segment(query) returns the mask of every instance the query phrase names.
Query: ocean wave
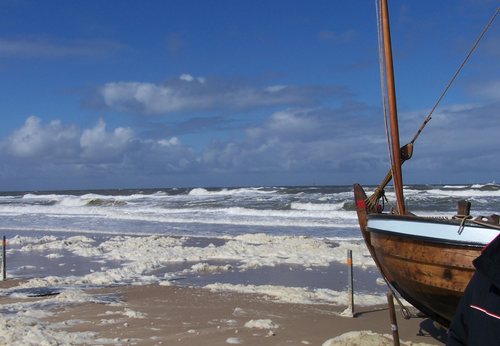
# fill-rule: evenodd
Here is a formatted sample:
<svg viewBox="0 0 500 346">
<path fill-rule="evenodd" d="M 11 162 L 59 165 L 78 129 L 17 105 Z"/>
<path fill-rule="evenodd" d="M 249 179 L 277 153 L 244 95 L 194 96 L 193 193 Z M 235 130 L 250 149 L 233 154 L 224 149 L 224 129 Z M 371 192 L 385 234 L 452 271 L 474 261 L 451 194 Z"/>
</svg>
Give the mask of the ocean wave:
<svg viewBox="0 0 500 346">
<path fill-rule="evenodd" d="M 211 210 L 216 214 L 218 214 L 223 217 L 225 215 L 237 216 L 270 217 L 275 217 L 284 219 L 293 218 L 316 219 L 328 219 L 332 221 L 340 219 L 349 219 L 354 218 L 354 214 L 345 211 L 340 208 L 336 209 L 331 208 L 319 209 L 284 209 L 280 210 L 264 209 L 253 209 L 238 207 L 232 207 L 228 208 Z M 199 210 L 199 213 L 207 212 L 204 210 Z"/>
<path fill-rule="evenodd" d="M 481 190 L 482 191 L 493 191 L 500 190 L 500 185 L 495 183 L 489 183 L 485 184 L 478 184 L 472 185 L 472 188 Z"/>
<path fill-rule="evenodd" d="M 358 227 L 351 187 L 289 187 L 194 188 L 127 190 L 78 191 L 21 193 L 0 199 L 0 216 L 4 225 L 17 229 L 32 225 L 33 229 L 65 229 L 71 232 L 78 230 L 101 230 L 122 232 L 174 232 L 178 234 L 210 234 L 248 232 L 281 232 L 295 234 L 352 234 L 352 229 Z M 500 190 L 496 184 L 470 185 L 409 185 L 404 193 L 409 209 L 418 214 L 455 215 L 457 201 L 461 199 L 472 200 L 474 213 L 488 215 L 500 210 Z M 386 194 L 391 202 L 395 200 L 392 187 L 388 187 Z M 374 187 L 367 187 L 367 194 L 372 191 Z"/>
<path fill-rule="evenodd" d="M 324 211 L 253 209 L 238 207 L 211 209 L 176 209 L 120 208 L 116 207 L 106 208 L 89 208 L 85 207 L 71 208 L 61 206 L 48 209 L 41 206 L 31 206 L 26 208 L 0 208 L 0 214 L 4 217 L 10 216 L 15 218 L 15 211 L 19 215 L 23 215 L 26 222 L 32 218 L 50 225 L 65 225 L 70 231 L 79 227 L 97 227 L 101 224 L 111 224 L 115 221 L 128 221 L 132 223 L 128 227 L 137 227 L 138 223 L 147 222 L 162 232 L 169 225 L 180 225 L 189 229 L 188 225 L 196 224 L 205 225 L 212 225 L 270 227 L 288 227 L 292 233 L 294 228 L 313 227 L 329 228 L 350 227 L 356 224 L 356 217 L 354 213 L 346 211 Z"/>
<path fill-rule="evenodd" d="M 46 200 L 55 199 L 57 200 L 67 195 L 49 194 L 40 194 L 42 195 L 37 194 L 27 193 L 22 196 L 22 199 L 29 199 L 33 200 L 36 199 L 42 199 Z"/>
<path fill-rule="evenodd" d="M 218 190 L 208 190 L 204 188 L 194 188 L 189 191 L 188 195 L 193 196 L 219 195 L 230 195 L 253 194 L 270 194 L 278 192 L 274 189 L 269 189 L 261 187 L 255 188 L 239 188 L 229 189 L 225 188 Z"/>
<path fill-rule="evenodd" d="M 468 185 L 445 185 L 444 184 L 443 189 L 464 189 L 469 188 L 472 186 Z"/>
<path fill-rule="evenodd" d="M 482 189 L 475 189 L 453 190 L 445 190 L 437 189 L 429 190 L 425 193 L 432 195 L 446 197 L 462 197 L 466 198 L 479 197 L 500 197 L 500 189 L 486 189 L 480 188 Z"/>
<path fill-rule="evenodd" d="M 86 205 L 91 206 L 123 206 L 127 204 L 125 201 L 116 200 L 102 199 L 96 198 L 98 199 L 92 199 L 86 203 Z"/>
<path fill-rule="evenodd" d="M 310 202 L 306 203 L 296 202 L 292 202 L 290 206 L 290 208 L 293 210 L 318 211 L 338 211 L 343 209 L 344 207 L 344 202 L 334 203 L 314 203 Z"/>
</svg>

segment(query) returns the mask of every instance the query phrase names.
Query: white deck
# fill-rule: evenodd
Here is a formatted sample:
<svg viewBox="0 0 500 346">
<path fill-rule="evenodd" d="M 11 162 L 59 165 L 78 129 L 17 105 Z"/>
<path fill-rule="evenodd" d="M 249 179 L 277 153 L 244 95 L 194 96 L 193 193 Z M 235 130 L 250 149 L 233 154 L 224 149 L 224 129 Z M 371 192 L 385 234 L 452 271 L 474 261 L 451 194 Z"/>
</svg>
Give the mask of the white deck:
<svg viewBox="0 0 500 346">
<path fill-rule="evenodd" d="M 465 243 L 486 245 L 492 241 L 500 232 L 500 230 L 490 228 L 465 226 L 459 235 L 459 225 L 448 224 L 439 222 L 424 222 L 416 220 L 402 219 L 394 219 L 374 218 L 368 220 L 368 227 L 369 231 L 373 230 L 423 238 L 432 238 L 439 241 Z"/>
</svg>

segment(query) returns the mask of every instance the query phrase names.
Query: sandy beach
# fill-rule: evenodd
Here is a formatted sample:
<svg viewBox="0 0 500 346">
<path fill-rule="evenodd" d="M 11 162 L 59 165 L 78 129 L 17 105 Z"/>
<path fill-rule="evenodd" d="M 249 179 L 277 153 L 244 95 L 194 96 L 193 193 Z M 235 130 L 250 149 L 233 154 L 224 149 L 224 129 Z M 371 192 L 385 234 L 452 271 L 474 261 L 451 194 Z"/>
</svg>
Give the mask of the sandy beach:
<svg viewBox="0 0 500 346">
<path fill-rule="evenodd" d="M 385 294 L 387 290 L 362 243 L 355 240 L 346 241 L 258 234 L 249 234 L 223 238 L 184 238 L 164 236 L 84 236 L 9 237 L 8 263 L 12 270 L 7 270 L 8 280 L 0 282 L 0 345 L 220 345 L 231 344 L 254 345 L 392 345 L 391 327 Z M 444 330 L 438 330 L 430 320 L 421 317 L 406 320 L 398 313 L 400 336 L 403 345 L 422 344 L 439 346 L 446 337 Z M 346 265 L 341 263 L 348 247 L 355 250 L 354 283 L 355 318 L 343 316 L 348 301 Z"/>
<path fill-rule="evenodd" d="M 327 304 L 299 304 L 275 302 L 263 295 L 218 291 L 203 288 L 157 285 L 128 285 L 78 292 L 95 298 L 83 303 L 67 304 L 48 311 L 36 321 L 32 319 L 21 328 L 11 323 L 4 323 L 2 337 L 5 344 L 104 344 L 127 345 L 206 345 L 240 344 L 245 345 L 393 345 L 388 337 L 392 333 L 387 306 L 356 307 L 354 318 L 339 316 L 343 309 Z M 418 344 L 441 345 L 445 332 L 436 328 L 430 320 L 423 318 L 404 319 L 398 310 L 397 317 L 402 344 Z M 51 306 L 50 301 L 64 298 L 56 294 L 29 298 L 32 307 L 34 301 L 39 301 L 41 306 Z M 13 297 L 1 297 L 0 303 L 4 310 L 6 306 L 19 303 L 20 299 Z M 0 288 L 15 287 L 20 281 L 8 280 L 0 283 Z M 331 339 L 342 335 L 350 338 L 333 342 Z M 356 331 L 369 331 L 372 333 L 349 333 Z"/>
</svg>

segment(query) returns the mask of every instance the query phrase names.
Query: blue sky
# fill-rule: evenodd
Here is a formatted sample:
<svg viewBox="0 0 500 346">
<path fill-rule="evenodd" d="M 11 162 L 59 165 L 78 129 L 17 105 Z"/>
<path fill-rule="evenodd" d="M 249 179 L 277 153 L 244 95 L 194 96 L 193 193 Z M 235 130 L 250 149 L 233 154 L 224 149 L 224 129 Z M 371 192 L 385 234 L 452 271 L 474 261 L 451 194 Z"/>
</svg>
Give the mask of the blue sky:
<svg viewBox="0 0 500 346">
<path fill-rule="evenodd" d="M 386 173 L 388 156 L 381 106 L 375 9 L 374 1 L 52 1 L 3 0 L 0 5 L 0 190 L 32 190 L 92 188 L 131 188 L 195 186 L 327 185 L 331 184 L 378 183 Z M 499 110 L 500 96 L 500 24 L 497 20 L 416 144 L 414 158 L 403 167 L 405 183 L 465 183 L 498 182 L 500 131 Z M 391 1 L 390 8 L 402 143 L 410 140 L 473 43 L 498 6 L 498 1 L 485 0 L 429 1 Z"/>
</svg>

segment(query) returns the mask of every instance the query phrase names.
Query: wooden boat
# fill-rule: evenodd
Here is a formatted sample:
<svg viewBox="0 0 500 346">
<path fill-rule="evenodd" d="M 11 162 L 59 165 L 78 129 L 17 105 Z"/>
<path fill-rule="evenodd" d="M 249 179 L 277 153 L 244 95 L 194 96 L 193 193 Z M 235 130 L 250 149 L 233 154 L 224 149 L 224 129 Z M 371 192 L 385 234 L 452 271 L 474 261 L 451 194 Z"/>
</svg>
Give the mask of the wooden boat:
<svg viewBox="0 0 500 346">
<path fill-rule="evenodd" d="M 410 158 L 413 150 L 413 141 L 400 149 L 399 140 L 396 100 L 392 62 L 392 53 L 387 0 L 380 0 L 380 22 L 384 34 L 378 36 L 383 42 L 383 59 L 385 63 L 386 89 L 390 115 L 390 137 L 392 161 L 391 171 L 369 199 L 360 184 L 354 184 L 354 195 L 360 228 L 366 244 L 378 268 L 390 286 L 394 289 L 406 300 L 422 312 L 441 324 L 448 326 L 454 314 L 457 304 L 474 272 L 472 260 L 476 258 L 484 247 L 500 233 L 499 219 L 497 215 L 471 217 L 470 212 L 470 203 L 463 201 L 459 204 L 456 216 L 439 218 L 420 217 L 408 212 L 404 203 L 401 164 Z M 397 208 L 385 213 L 379 201 L 383 194 L 383 190 L 392 177 L 394 181 L 394 189 L 397 201 Z"/>
</svg>

